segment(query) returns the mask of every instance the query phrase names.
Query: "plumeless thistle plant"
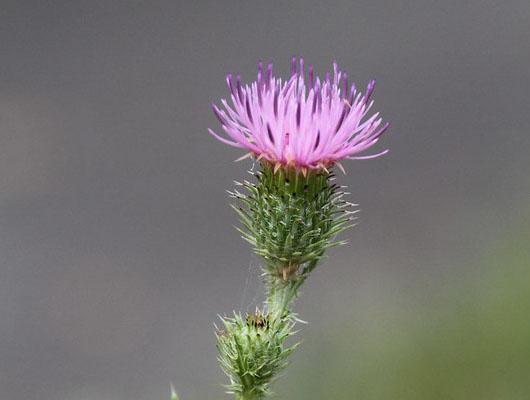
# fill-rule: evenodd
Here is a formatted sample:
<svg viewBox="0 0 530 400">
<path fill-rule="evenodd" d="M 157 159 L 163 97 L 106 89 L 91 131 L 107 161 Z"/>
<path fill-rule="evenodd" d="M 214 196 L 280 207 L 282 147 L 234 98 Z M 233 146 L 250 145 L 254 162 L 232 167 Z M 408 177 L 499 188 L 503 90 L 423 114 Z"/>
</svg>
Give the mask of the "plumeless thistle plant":
<svg viewBox="0 0 530 400">
<path fill-rule="evenodd" d="M 303 59 L 292 58 L 291 75 L 286 81 L 274 76 L 272 63 L 265 68 L 259 62 L 257 80 L 249 85 L 242 85 L 239 77 L 226 76 L 231 102 L 221 100 L 222 107 L 211 106 L 225 134 L 220 135 L 210 129 L 210 133 L 221 142 L 245 150 L 246 154 L 240 159 L 252 157 L 260 163 L 252 181 L 238 182 L 231 195 L 235 200 L 233 207 L 241 221 L 241 235 L 263 261 L 263 270 L 267 299 L 261 310 L 249 315 L 236 314 L 223 318 L 216 332 L 219 363 L 229 379 L 228 390 L 237 399 L 262 399 L 270 393 L 270 384 L 287 364 L 288 358 L 296 346 L 287 342 L 295 333 L 295 326 L 298 320 L 292 310 L 292 304 L 298 295 L 301 286 L 323 257 L 327 249 L 345 243 L 336 239 L 337 235 L 354 224 L 356 210 L 354 205 L 346 200 L 345 188 L 335 182 L 334 170 L 345 171 L 339 161 L 346 159 L 369 159 L 384 155 L 388 150 L 369 155 L 363 153 L 376 144 L 388 127 L 376 113 L 368 116 L 374 102 L 370 100 L 376 81 L 370 81 L 365 92 L 361 93 L 354 85 L 349 86 L 347 74 L 339 70 L 337 64 L 333 63 L 333 76 L 328 72 L 323 80 L 315 76 L 311 65 L 305 72 Z"/>
</svg>

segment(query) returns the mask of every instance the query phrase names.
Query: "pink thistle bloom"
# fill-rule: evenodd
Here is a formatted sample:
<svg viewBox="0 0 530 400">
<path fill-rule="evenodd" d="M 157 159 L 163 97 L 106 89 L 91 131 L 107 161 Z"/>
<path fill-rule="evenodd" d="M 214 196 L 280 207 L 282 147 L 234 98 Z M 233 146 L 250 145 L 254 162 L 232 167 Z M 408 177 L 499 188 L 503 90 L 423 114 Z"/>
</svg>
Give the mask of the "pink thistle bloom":
<svg viewBox="0 0 530 400">
<path fill-rule="evenodd" d="M 337 62 L 333 62 L 333 78 L 327 73 L 323 81 L 314 76 L 313 67 L 309 66 L 306 79 L 303 58 L 298 61 L 293 56 L 290 79 L 285 81 L 272 75 L 272 64 L 268 65 L 265 72 L 261 61 L 258 66 L 257 80 L 249 85 L 241 86 L 239 74 L 235 81 L 229 73 L 227 79 L 232 105 L 224 99 L 221 100 L 224 110 L 212 103 L 213 110 L 227 136 L 222 137 L 209 128 L 210 133 L 223 143 L 250 151 L 246 156 L 254 156 L 259 160 L 265 160 L 276 167 L 292 167 L 305 173 L 309 170 L 327 169 L 343 159 L 370 159 L 386 154 L 388 149 L 375 154 L 358 156 L 363 152 L 376 144 L 381 136 L 388 129 L 389 123 L 382 124 L 382 118 L 376 113 L 366 118 L 373 104 L 370 98 L 375 86 L 375 80 L 370 81 L 364 95 L 354 85 L 348 86 L 347 73 L 338 70 Z"/>
</svg>

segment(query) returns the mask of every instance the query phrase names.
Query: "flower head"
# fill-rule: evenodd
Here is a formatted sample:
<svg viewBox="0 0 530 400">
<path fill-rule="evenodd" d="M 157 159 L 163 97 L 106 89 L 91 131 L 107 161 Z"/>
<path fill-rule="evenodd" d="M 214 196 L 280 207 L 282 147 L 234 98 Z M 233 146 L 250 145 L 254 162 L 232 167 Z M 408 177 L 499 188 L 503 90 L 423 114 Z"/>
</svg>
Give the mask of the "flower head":
<svg viewBox="0 0 530 400">
<path fill-rule="evenodd" d="M 209 128 L 210 133 L 219 140 L 232 146 L 245 149 L 258 159 L 266 161 L 278 168 L 282 166 L 304 171 L 311 170 L 325 169 L 344 159 L 364 159 L 377 157 L 385 154 L 388 150 L 376 154 L 359 156 L 359 154 L 376 144 L 380 137 L 388 129 L 389 123 L 383 124 L 378 112 L 366 118 L 373 104 L 370 98 L 375 86 L 375 80 L 370 81 L 364 94 L 357 90 L 354 84 L 349 87 L 347 74 L 339 70 L 337 64 L 333 62 L 333 78 L 328 72 L 323 80 L 314 76 L 313 67 L 309 66 L 306 77 L 303 59 L 292 58 L 291 77 L 285 81 L 272 75 L 273 67 L 270 63 L 264 71 L 262 62 L 258 64 L 257 80 L 249 85 L 242 86 L 239 75 L 235 79 L 229 74 L 227 79 L 232 105 L 222 98 L 223 109 L 213 104 L 213 110 L 227 136 L 222 137 Z"/>
</svg>

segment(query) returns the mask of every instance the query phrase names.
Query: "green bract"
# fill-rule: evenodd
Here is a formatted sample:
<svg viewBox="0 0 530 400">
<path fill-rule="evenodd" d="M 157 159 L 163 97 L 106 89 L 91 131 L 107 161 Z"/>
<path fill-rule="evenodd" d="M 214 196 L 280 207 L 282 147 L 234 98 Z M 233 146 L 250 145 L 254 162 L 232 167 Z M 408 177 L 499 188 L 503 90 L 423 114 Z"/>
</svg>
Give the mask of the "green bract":
<svg viewBox="0 0 530 400">
<path fill-rule="evenodd" d="M 223 370 L 230 379 L 230 384 L 226 386 L 229 393 L 235 394 L 238 399 L 262 399 L 269 391 L 269 384 L 287 364 L 287 358 L 297 345 L 285 346 L 285 342 L 293 333 L 294 321 L 291 317 L 277 318 L 257 312 L 253 315 L 249 315 L 245 318 L 237 314 L 232 318 L 222 318 L 223 327 L 216 332 L 219 355 L 218 359 Z"/>
<path fill-rule="evenodd" d="M 239 204 L 233 205 L 243 225 L 243 229 L 239 229 L 243 238 L 252 245 L 255 253 L 266 260 L 265 271 L 270 285 L 304 280 L 324 254 L 326 249 L 344 243 L 335 239 L 337 234 L 349 227 L 356 211 L 352 211 L 352 204 L 344 200 L 344 188 L 334 183 L 334 175 L 325 171 L 310 171 L 304 175 L 300 170 L 280 168 L 276 170 L 268 164 L 263 164 L 261 170 L 255 174 L 258 181 L 254 183 L 246 181 L 238 184 L 245 190 L 230 193 L 238 200 Z"/>
</svg>

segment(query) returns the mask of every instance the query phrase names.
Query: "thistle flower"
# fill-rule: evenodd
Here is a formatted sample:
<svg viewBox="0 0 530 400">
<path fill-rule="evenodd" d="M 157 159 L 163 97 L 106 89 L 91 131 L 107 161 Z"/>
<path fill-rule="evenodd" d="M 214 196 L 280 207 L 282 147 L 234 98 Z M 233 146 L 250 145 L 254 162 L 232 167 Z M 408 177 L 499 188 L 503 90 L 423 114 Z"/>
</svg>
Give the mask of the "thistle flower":
<svg viewBox="0 0 530 400">
<path fill-rule="evenodd" d="M 227 79 L 232 105 L 222 99 L 223 108 L 211 105 L 226 135 L 222 137 L 210 129 L 210 133 L 222 142 L 249 151 L 243 158 L 254 157 L 260 162 L 260 169 L 251 171 L 255 178 L 251 181 L 236 182 L 236 188 L 229 193 L 235 200 L 233 207 L 243 225 L 238 231 L 263 261 L 263 274 L 267 297 L 263 310 L 245 318 L 238 314 L 231 318 L 222 318 L 222 329 L 216 332 L 220 365 L 231 381 L 226 389 L 238 400 L 261 400 L 269 394 L 271 383 L 287 364 L 287 359 L 297 345 L 290 345 L 288 339 L 295 333 L 294 326 L 299 321 L 291 309 L 301 286 L 324 257 L 329 248 L 344 244 L 337 236 L 355 224 L 357 210 L 355 205 L 346 200 L 345 187 L 336 183 L 334 171 L 329 169 L 335 165 L 342 169 L 340 160 L 373 158 L 385 154 L 388 150 L 365 156 L 365 151 L 376 144 L 388 127 L 376 113 L 368 116 L 373 103 L 370 99 L 376 81 L 370 81 L 364 94 L 348 84 L 347 74 L 339 70 L 337 64 L 333 63 L 333 78 L 329 72 L 322 81 L 314 75 L 313 68 L 309 66 L 306 77 L 303 59 L 292 58 L 291 77 L 285 81 L 272 75 L 272 63 L 265 68 L 259 63 L 257 81 L 243 87 L 239 76 L 234 80 L 230 74 Z"/>
<path fill-rule="evenodd" d="M 354 84 L 349 87 L 347 74 L 339 70 L 336 62 L 333 63 L 333 78 L 328 72 L 323 80 L 314 76 L 313 67 L 309 66 L 306 79 L 303 59 L 292 58 L 291 77 L 285 81 L 272 75 L 273 66 L 269 63 L 265 72 L 261 61 L 258 65 L 257 80 L 249 85 L 242 86 L 239 74 L 235 79 L 229 74 L 227 78 L 232 106 L 224 99 L 221 100 L 224 110 L 212 103 L 213 110 L 227 137 L 221 136 L 209 128 L 210 133 L 223 143 L 248 150 L 248 155 L 241 157 L 253 156 L 274 166 L 276 170 L 281 167 L 292 167 L 306 174 L 308 170 L 325 170 L 343 159 L 363 159 L 374 158 L 385 154 L 388 150 L 369 155 L 358 155 L 376 144 L 390 124 L 383 123 L 378 112 L 366 118 L 373 104 L 370 98 L 375 86 L 375 80 L 370 81 L 364 94 L 357 90 Z"/>
</svg>

